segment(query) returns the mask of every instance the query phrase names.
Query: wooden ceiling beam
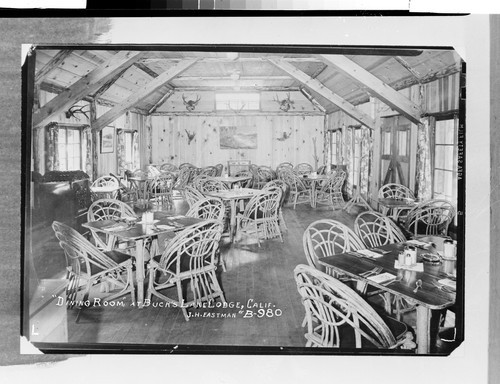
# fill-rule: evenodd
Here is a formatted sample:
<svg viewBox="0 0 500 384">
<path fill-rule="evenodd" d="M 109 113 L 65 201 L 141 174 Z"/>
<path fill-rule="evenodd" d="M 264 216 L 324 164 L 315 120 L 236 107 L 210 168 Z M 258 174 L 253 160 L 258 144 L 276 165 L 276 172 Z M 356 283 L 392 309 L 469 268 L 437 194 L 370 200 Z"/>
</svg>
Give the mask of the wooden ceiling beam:
<svg viewBox="0 0 500 384">
<path fill-rule="evenodd" d="M 143 52 L 133 51 L 121 51 L 116 54 L 107 60 L 101 65 L 83 77 L 46 104 L 41 108 L 34 112 L 33 117 L 33 127 L 49 124 L 51 118 L 56 115 L 67 109 L 90 94 L 94 93 L 117 74 L 129 66 L 143 56 Z"/>
<path fill-rule="evenodd" d="M 61 50 L 55 55 L 36 73 L 35 78 L 35 83 L 40 84 L 50 72 L 64 62 L 64 60 L 73 52 L 70 50 Z"/>
<path fill-rule="evenodd" d="M 420 107 L 409 99 L 357 64 L 345 56 L 341 55 L 319 55 L 324 60 L 325 64 L 330 65 L 355 81 L 363 85 L 370 94 L 376 97 L 393 109 L 397 111 L 407 118 L 412 122 L 416 124 L 421 124 L 421 116 L 422 112 Z"/>
<path fill-rule="evenodd" d="M 193 65 L 197 60 L 187 60 L 177 64 L 161 74 L 159 76 L 137 90 L 125 100 L 108 111 L 96 120 L 95 124 L 93 124 L 92 129 L 96 131 L 99 131 L 134 106 L 143 99 L 163 86 L 169 81 Z"/>
<path fill-rule="evenodd" d="M 274 57 L 267 59 L 279 68 L 286 72 L 310 89 L 314 91 L 337 106 L 354 119 L 369 128 L 374 129 L 375 127 L 375 122 L 373 118 L 359 110 L 357 108 L 325 86 L 320 82 L 318 80 L 314 79 L 291 64 L 279 58 Z"/>
<path fill-rule="evenodd" d="M 171 90 L 168 92 L 159 99 L 157 103 L 148 111 L 148 114 L 152 114 L 172 96 L 174 92 L 174 90 Z"/>
</svg>

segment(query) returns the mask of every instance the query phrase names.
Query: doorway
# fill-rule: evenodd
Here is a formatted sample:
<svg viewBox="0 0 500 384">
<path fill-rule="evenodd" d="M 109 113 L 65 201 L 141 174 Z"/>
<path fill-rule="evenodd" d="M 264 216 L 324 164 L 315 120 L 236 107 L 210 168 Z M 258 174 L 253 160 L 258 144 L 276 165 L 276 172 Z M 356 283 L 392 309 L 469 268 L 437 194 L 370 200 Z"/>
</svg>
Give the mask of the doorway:
<svg viewBox="0 0 500 384">
<path fill-rule="evenodd" d="M 395 117 L 384 118 L 381 127 L 381 145 L 380 186 L 390 183 L 397 183 L 410 188 L 410 147 L 411 138 L 410 133 L 411 125 L 410 121 L 402 116 L 393 116 Z"/>
</svg>

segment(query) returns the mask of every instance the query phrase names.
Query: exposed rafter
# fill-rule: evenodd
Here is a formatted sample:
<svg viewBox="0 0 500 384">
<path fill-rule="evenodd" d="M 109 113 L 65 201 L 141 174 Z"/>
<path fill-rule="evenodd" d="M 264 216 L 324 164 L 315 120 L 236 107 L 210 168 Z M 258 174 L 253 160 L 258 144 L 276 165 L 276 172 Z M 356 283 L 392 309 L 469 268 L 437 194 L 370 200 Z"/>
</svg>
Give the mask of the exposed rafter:
<svg viewBox="0 0 500 384">
<path fill-rule="evenodd" d="M 399 56 L 394 57 L 394 59 L 410 73 L 412 74 L 412 75 L 418 83 L 421 83 L 421 78 L 420 74 L 413 69 L 408 62 L 401 57 Z"/>
<path fill-rule="evenodd" d="M 152 114 L 153 113 L 161 106 L 173 95 L 174 91 L 175 90 L 170 90 L 158 100 L 158 101 L 148 112 L 148 114 Z"/>
<path fill-rule="evenodd" d="M 35 78 L 35 83 L 41 83 L 49 73 L 63 63 L 64 61 L 72 52 L 71 50 L 61 50 L 53 57 L 36 73 Z"/>
<path fill-rule="evenodd" d="M 322 112 L 325 113 L 326 111 L 326 110 L 311 94 L 304 89 L 304 87 L 300 87 L 299 89 L 302 94 L 317 108 Z"/>
<path fill-rule="evenodd" d="M 46 104 L 38 110 L 33 113 L 33 126 L 46 125 L 52 117 L 67 109 L 88 95 L 93 93 L 118 73 L 129 66 L 138 59 L 143 56 L 143 52 L 131 51 L 122 51 L 107 60 L 101 65 L 83 77 Z"/>
<path fill-rule="evenodd" d="M 319 94 L 337 106 L 350 116 L 362 124 L 374 130 L 375 123 L 373 118 L 359 110 L 357 108 L 325 86 L 320 82 L 301 71 L 291 64 L 277 57 L 268 58 L 268 60 L 289 74 L 307 87 Z"/>
<path fill-rule="evenodd" d="M 153 78 L 155 78 L 159 76 L 156 72 L 152 70 L 143 63 L 141 62 L 137 62 L 133 64 L 135 66 Z"/>
<path fill-rule="evenodd" d="M 163 86 L 169 81 L 187 69 L 194 64 L 197 60 L 186 60 L 170 68 L 165 72 L 159 75 L 159 76 L 140 88 L 136 91 L 124 101 L 107 112 L 97 119 L 95 123 L 92 127 L 93 130 L 99 131 L 120 116 L 129 109 L 135 106 L 140 101 Z"/>
<path fill-rule="evenodd" d="M 101 98 L 104 93 L 128 70 L 128 67 L 121 71 L 112 78 L 106 82 L 103 86 L 98 89 L 93 96 L 96 100 L 97 99 Z"/>
<path fill-rule="evenodd" d="M 348 58 L 342 55 L 320 55 L 326 64 L 331 65 L 344 74 L 364 86 L 368 92 L 382 101 L 390 107 L 400 113 L 412 122 L 416 124 L 420 124 L 421 108 L 409 99 L 357 64 Z"/>
</svg>

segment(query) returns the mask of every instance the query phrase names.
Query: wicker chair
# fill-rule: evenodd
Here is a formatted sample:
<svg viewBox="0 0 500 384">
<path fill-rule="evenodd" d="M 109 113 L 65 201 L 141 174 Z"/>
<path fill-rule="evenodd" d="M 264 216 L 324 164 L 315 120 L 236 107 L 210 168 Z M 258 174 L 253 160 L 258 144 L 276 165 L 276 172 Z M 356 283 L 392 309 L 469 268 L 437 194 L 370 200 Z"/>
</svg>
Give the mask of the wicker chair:
<svg viewBox="0 0 500 384">
<path fill-rule="evenodd" d="M 385 198 L 394 199 L 415 199 L 414 193 L 410 189 L 403 185 L 394 183 L 384 184 L 379 190 L 378 195 L 378 199 L 387 199 Z M 391 214 L 390 209 L 386 207 L 381 207 L 381 212 L 386 216 Z M 401 215 L 404 220 L 404 216 L 401 213 L 410 209 L 404 209 L 398 208 L 398 219 Z"/>
<path fill-rule="evenodd" d="M 193 204 L 186 214 L 186 216 L 191 217 L 201 218 L 206 220 L 211 219 L 219 221 L 223 224 L 225 217 L 225 206 L 222 200 L 214 197 L 204 198 L 199 200 Z"/>
<path fill-rule="evenodd" d="M 173 188 L 175 184 L 177 177 L 175 173 L 169 172 L 161 172 L 160 174 L 148 182 L 148 186 L 147 187 L 149 198 L 161 205 L 165 204 L 169 207 L 173 207 Z"/>
<path fill-rule="evenodd" d="M 130 187 L 125 183 L 116 175 L 112 173 L 109 173 L 111 177 L 115 178 L 120 188 L 118 192 L 117 197 L 120 201 L 132 204 L 138 200 L 139 196 L 138 190 L 137 189 L 130 186 Z"/>
<path fill-rule="evenodd" d="M 409 211 L 405 223 L 405 230 L 413 236 L 422 235 L 429 235 L 448 236 L 448 227 L 453 220 L 456 214 L 456 209 L 449 201 L 436 199 L 421 203 Z"/>
<path fill-rule="evenodd" d="M 276 187 L 281 188 L 282 192 L 282 194 L 280 202 L 278 216 L 279 214 L 279 222 L 283 227 L 286 231 L 288 229 L 285 222 L 282 211 L 282 208 L 285 203 L 286 199 L 288 198 L 289 186 L 283 181 L 278 179 L 268 182 L 265 186 L 264 184 L 263 190 L 271 189 Z"/>
<path fill-rule="evenodd" d="M 269 239 L 279 237 L 282 243 L 283 240 L 279 224 L 279 211 L 282 192 L 281 188 L 275 187 L 260 192 L 252 197 L 246 206 L 244 212 L 237 215 L 237 233 L 240 234 L 244 232 L 248 234 L 254 234 L 257 238 L 258 245 L 260 248 L 260 238 Z"/>
<path fill-rule="evenodd" d="M 210 302 L 219 298 L 225 303 L 225 298 L 216 276 L 216 253 L 219 247 L 222 229 L 222 224 L 216 220 L 207 220 L 191 226 L 176 235 L 168 244 L 162 255 L 154 257 L 148 262 L 148 271 L 149 277 L 148 288 L 146 296 L 150 301 L 152 294 L 176 307 L 180 307 L 186 320 L 189 321 L 188 307 L 195 307 L 204 302 Z M 169 288 L 176 288 L 177 298 L 171 297 L 161 292 Z M 187 298 L 187 288 L 188 284 L 191 291 L 191 297 Z M 157 272 L 161 272 L 162 278 L 157 280 Z"/>
<path fill-rule="evenodd" d="M 91 184 L 91 188 L 94 187 L 110 187 L 114 186 L 118 187 L 120 186 L 118 180 L 114 177 L 110 175 L 106 175 L 98 178 Z M 119 191 L 118 189 L 112 194 L 111 198 L 116 199 L 118 196 Z M 92 194 L 92 199 L 93 201 L 98 200 L 98 196 L 96 194 Z"/>
<path fill-rule="evenodd" d="M 133 260 L 130 255 L 115 251 L 103 252 L 94 246 L 75 230 L 60 222 L 54 221 L 52 227 L 66 258 L 66 277 L 68 281 L 66 289 L 67 308 L 74 308 L 79 303 L 84 303 L 88 299 L 92 285 L 100 283 L 106 292 L 110 289 L 119 288 L 118 292 L 111 293 L 101 299 L 109 302 L 130 292 L 132 303 L 135 299 L 135 295 L 132 272 Z M 83 306 L 81 306 L 75 322 L 78 322 Z"/>
<path fill-rule="evenodd" d="M 346 175 L 345 171 L 338 171 L 322 183 L 321 187 L 315 191 L 316 196 L 315 197 L 317 204 L 325 204 L 331 206 L 334 210 L 337 208 L 341 209 L 344 207 L 345 203 L 342 192 L 342 188 Z"/>
<path fill-rule="evenodd" d="M 192 207 L 196 202 L 205 198 L 205 197 L 202 193 L 192 186 L 187 185 L 184 189 L 184 193 L 185 199 L 188 204 L 189 207 Z"/>
<path fill-rule="evenodd" d="M 289 186 L 290 190 L 289 197 L 289 201 L 293 203 L 293 208 L 295 209 L 297 204 L 306 203 L 311 203 L 311 191 L 296 174 L 290 171 L 281 171 L 281 179 Z"/>
<path fill-rule="evenodd" d="M 169 163 L 165 163 L 160 165 L 159 169 L 162 173 L 164 171 L 171 172 L 176 172 L 179 170 L 177 166 L 173 164 Z"/>
<path fill-rule="evenodd" d="M 219 191 L 228 189 L 228 186 L 223 182 L 219 180 L 215 179 L 209 177 L 201 181 L 197 189 L 203 194 L 205 194 L 211 192 Z"/>
<path fill-rule="evenodd" d="M 186 167 L 179 168 L 179 171 L 176 182 L 173 189 L 180 192 L 181 193 L 183 193 L 185 188 L 188 184 L 191 177 L 192 169 L 194 169 L 188 166 L 184 166 Z"/>
<path fill-rule="evenodd" d="M 253 186 L 254 181 L 253 180 L 253 175 L 251 171 L 247 170 L 241 170 L 235 174 L 235 177 L 248 176 L 251 178 L 246 181 L 240 182 L 240 186 L 245 188 L 249 188 Z"/>
<path fill-rule="evenodd" d="M 87 212 L 87 219 L 90 223 L 92 221 L 109 220 L 116 220 L 125 217 L 136 217 L 134 210 L 127 204 L 115 199 L 100 199 L 91 204 Z M 106 250 L 110 247 L 109 241 L 109 236 L 92 231 L 91 231 L 95 244 L 99 249 Z"/>
<path fill-rule="evenodd" d="M 314 172 L 314 169 L 312 165 L 308 163 L 298 163 L 294 168 L 294 172 L 300 175 L 310 174 L 310 173 Z"/>
<path fill-rule="evenodd" d="M 345 225 L 337 221 L 329 219 L 322 219 L 311 223 L 306 229 L 303 235 L 303 247 L 309 265 L 323 271 L 326 269 L 317 262 L 319 258 L 366 248 L 361 240 L 352 230 Z M 329 269 L 325 272 L 331 273 Z"/>
<path fill-rule="evenodd" d="M 259 166 L 256 170 L 256 178 L 254 178 L 254 188 L 256 188 L 260 189 L 267 183 L 272 180 L 276 179 L 276 175 L 274 171 L 269 167 L 265 166 Z"/>
<path fill-rule="evenodd" d="M 196 168 L 193 164 L 189 163 L 181 163 L 183 164 L 179 165 L 179 170 L 183 168 Z"/>
<path fill-rule="evenodd" d="M 220 163 L 219 163 L 215 165 L 215 167 L 217 171 L 215 176 L 221 176 L 224 169 L 224 165 Z"/>
<path fill-rule="evenodd" d="M 199 174 L 200 175 L 204 175 L 213 177 L 217 176 L 217 172 L 218 172 L 217 168 L 214 166 L 208 166 L 203 168 L 202 168 Z"/>
<path fill-rule="evenodd" d="M 388 217 L 374 211 L 367 211 L 361 213 L 356 217 L 354 225 L 355 232 L 363 242 L 367 248 L 374 248 L 388 244 L 405 242 L 407 240 L 400 228 Z"/>
<path fill-rule="evenodd" d="M 305 335 L 306 341 L 306 347 L 314 347 L 380 349 L 392 350 L 397 349 L 413 350 L 417 347 L 413 341 L 414 337 L 408 326 L 394 319 L 387 318 L 386 321 L 362 298 L 353 290 L 340 281 L 310 266 L 298 265 L 294 270 L 294 275 L 298 291 L 305 309 L 307 331 Z"/>
</svg>

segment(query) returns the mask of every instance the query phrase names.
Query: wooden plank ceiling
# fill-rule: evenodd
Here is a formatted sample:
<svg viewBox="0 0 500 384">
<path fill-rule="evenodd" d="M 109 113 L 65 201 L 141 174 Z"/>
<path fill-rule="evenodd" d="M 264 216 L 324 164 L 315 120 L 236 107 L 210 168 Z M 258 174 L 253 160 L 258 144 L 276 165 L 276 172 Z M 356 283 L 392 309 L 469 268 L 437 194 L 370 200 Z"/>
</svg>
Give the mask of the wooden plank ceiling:
<svg viewBox="0 0 500 384">
<path fill-rule="evenodd" d="M 59 94 L 54 99 L 34 112 L 34 125 L 45 125 L 52 116 L 65 110 L 81 100 L 95 100 L 113 109 L 105 118 L 101 117 L 97 129 L 128 108 L 144 114 L 153 113 L 175 92 L 232 91 L 301 91 L 311 103 L 327 113 L 342 110 L 369 128 L 373 123 L 371 118 L 357 110 L 356 106 L 372 97 L 376 97 L 415 123 L 419 122 L 420 114 L 419 107 L 396 91 L 417 84 L 421 84 L 460 71 L 460 57 L 452 50 L 382 50 L 372 49 L 366 54 L 361 50 L 356 51 L 345 49 L 334 54 L 310 54 L 234 52 L 146 51 L 137 52 L 97 49 L 93 50 L 45 49 L 39 47 L 36 52 L 36 69 L 35 80 L 37 88 Z"/>
</svg>

